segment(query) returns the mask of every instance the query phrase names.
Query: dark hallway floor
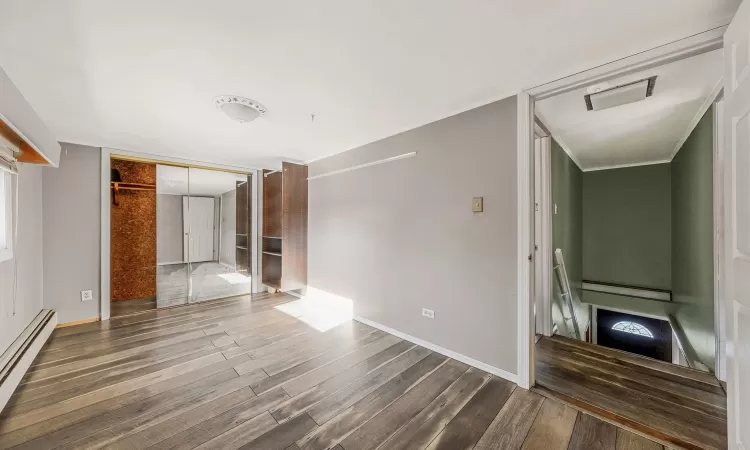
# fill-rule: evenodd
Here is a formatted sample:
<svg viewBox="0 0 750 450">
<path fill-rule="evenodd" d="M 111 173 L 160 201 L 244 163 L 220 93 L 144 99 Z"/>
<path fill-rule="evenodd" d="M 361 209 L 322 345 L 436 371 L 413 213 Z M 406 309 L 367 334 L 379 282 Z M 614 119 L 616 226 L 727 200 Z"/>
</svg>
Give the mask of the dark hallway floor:
<svg viewBox="0 0 750 450">
<path fill-rule="evenodd" d="M 725 449 L 727 445 L 726 428 L 726 395 L 718 380 L 710 374 L 583 342 L 556 336 L 540 338 L 535 348 L 535 373 L 538 392 L 568 402 L 576 407 L 668 444 L 686 448 L 707 449 Z"/>
</svg>

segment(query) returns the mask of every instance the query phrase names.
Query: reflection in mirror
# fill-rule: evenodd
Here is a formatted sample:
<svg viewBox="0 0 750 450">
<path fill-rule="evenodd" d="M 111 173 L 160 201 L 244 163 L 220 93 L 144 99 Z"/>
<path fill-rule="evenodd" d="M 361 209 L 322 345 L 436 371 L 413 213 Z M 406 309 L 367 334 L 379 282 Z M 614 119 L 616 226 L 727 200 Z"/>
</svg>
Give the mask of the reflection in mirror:
<svg viewBox="0 0 750 450">
<path fill-rule="evenodd" d="M 251 293 L 249 205 L 250 193 L 249 175 L 211 170 L 158 165 L 157 173 L 157 307 L 165 307 Z"/>
<path fill-rule="evenodd" d="M 187 303 L 188 293 L 188 259 L 185 253 L 185 245 L 188 237 L 188 233 L 184 226 L 185 199 L 189 198 L 188 183 L 189 172 L 187 168 L 158 164 L 157 169 L 157 308 L 180 305 Z"/>
<path fill-rule="evenodd" d="M 249 175 L 212 170 L 189 168 L 189 207 L 184 228 L 190 231 L 187 246 L 188 263 L 190 279 L 188 295 L 188 302 L 197 302 L 251 293 L 249 206 Z"/>
</svg>

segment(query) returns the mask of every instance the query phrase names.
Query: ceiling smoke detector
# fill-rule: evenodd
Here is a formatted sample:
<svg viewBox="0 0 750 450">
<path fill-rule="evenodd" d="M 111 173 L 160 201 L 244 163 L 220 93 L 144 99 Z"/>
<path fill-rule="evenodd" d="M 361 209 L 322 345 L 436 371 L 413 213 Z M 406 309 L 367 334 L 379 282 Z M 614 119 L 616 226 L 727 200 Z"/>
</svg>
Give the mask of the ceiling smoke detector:
<svg viewBox="0 0 750 450">
<path fill-rule="evenodd" d="M 585 95 L 584 98 L 586 105 L 588 111 L 596 111 L 614 107 L 643 100 L 652 95 L 655 84 L 656 76 L 644 79 L 611 88 L 607 88 Z"/>
<path fill-rule="evenodd" d="M 267 109 L 257 101 L 243 97 L 227 95 L 224 95 L 214 98 L 214 102 L 215 106 L 224 112 L 230 119 L 243 123 L 250 122 L 266 114 Z"/>
</svg>

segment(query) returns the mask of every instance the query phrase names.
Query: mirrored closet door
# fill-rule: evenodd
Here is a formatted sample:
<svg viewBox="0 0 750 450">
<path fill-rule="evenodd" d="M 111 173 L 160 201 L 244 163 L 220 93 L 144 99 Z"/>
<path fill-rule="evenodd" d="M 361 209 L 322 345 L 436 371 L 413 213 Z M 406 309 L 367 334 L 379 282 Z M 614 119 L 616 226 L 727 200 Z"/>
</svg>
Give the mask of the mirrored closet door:
<svg viewBox="0 0 750 450">
<path fill-rule="evenodd" d="M 158 164 L 157 172 L 157 307 L 166 307 L 251 293 L 251 278 L 250 175 L 202 168 L 189 168 Z"/>
<path fill-rule="evenodd" d="M 183 228 L 188 231 L 184 249 L 188 260 L 189 279 L 187 297 L 189 302 L 197 302 L 251 293 L 250 246 L 250 188 L 250 175 L 197 168 L 189 168 L 189 195 L 183 198 L 184 222 Z"/>
</svg>

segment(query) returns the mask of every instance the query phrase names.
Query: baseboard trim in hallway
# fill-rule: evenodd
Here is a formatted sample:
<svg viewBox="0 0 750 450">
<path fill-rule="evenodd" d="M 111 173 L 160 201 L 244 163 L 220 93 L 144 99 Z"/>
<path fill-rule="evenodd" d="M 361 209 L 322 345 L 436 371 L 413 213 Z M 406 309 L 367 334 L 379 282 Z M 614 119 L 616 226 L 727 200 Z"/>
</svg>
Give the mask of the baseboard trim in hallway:
<svg viewBox="0 0 750 450">
<path fill-rule="evenodd" d="M 96 322 L 100 320 L 98 317 L 96 318 L 85 319 L 81 320 L 68 322 L 60 324 L 57 325 L 56 328 L 62 328 L 80 325 Z"/>
<path fill-rule="evenodd" d="M 517 375 L 453 351 L 386 326 L 360 316 L 353 316 L 354 320 L 398 337 L 402 339 L 446 356 L 499 377 L 517 384 Z"/>
</svg>

